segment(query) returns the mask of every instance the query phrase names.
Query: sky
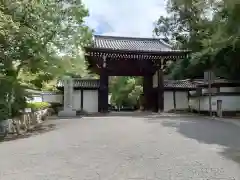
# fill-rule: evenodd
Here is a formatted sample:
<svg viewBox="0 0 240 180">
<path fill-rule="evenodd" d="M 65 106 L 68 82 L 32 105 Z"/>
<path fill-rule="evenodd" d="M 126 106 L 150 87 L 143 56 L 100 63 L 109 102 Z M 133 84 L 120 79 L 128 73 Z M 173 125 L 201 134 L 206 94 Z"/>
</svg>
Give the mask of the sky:
<svg viewBox="0 0 240 180">
<path fill-rule="evenodd" d="M 152 37 L 153 33 L 152 33 L 154 26 L 154 22 L 162 15 L 166 15 L 165 7 L 166 3 L 165 0 L 83 0 L 83 2 L 88 9 L 90 14 L 88 18 L 86 18 L 86 24 L 95 31 L 95 34 L 102 35 L 120 36 L 141 37 Z"/>
</svg>

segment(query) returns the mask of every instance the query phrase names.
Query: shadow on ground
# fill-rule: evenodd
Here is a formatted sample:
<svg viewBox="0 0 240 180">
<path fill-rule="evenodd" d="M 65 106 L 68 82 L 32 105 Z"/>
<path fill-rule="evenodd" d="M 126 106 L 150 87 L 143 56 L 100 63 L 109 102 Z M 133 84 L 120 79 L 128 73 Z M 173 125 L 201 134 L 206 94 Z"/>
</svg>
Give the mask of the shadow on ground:
<svg viewBox="0 0 240 180">
<path fill-rule="evenodd" d="M 228 123 L 207 119 L 203 117 L 186 116 L 184 117 L 180 116 L 164 117 L 165 116 L 150 117 L 148 116 L 146 121 L 149 123 L 161 123 L 165 127 L 175 128 L 179 133 L 188 138 L 194 139 L 201 143 L 210 144 L 215 144 L 220 145 L 226 147 L 226 148 L 221 154 L 230 159 L 240 164 L 240 129 L 238 126 Z"/>
<path fill-rule="evenodd" d="M 175 114 L 165 113 L 161 114 L 152 112 L 144 111 L 123 111 L 117 112 L 119 111 L 110 111 L 112 112 L 105 113 L 101 113 L 87 114 L 82 116 L 89 117 L 113 117 L 115 116 L 120 117 L 118 116 L 124 117 L 128 117 L 137 118 L 141 117 L 146 118 L 161 118 L 166 117 L 179 118 L 179 114 Z M 188 114 L 183 114 L 182 117 L 187 117 L 192 116 L 194 115 Z"/>
<path fill-rule="evenodd" d="M 126 116 L 135 118 L 133 117 L 140 117 L 147 116 L 152 114 L 151 112 L 147 112 L 135 111 L 110 111 L 112 112 L 102 113 L 97 113 L 85 115 L 83 116 L 94 117 L 103 117 L 105 116 L 110 117 L 108 116 L 112 117 L 117 116 L 119 117 L 120 116 L 124 117 Z"/>
</svg>

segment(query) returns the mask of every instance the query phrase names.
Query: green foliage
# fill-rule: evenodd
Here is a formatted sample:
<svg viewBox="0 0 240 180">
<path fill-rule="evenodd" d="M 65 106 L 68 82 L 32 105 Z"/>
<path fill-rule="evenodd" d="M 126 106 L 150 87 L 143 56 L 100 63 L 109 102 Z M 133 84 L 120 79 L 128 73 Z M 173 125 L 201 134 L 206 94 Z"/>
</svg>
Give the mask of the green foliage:
<svg viewBox="0 0 240 180">
<path fill-rule="evenodd" d="M 5 68 L 11 68 L 18 74 L 20 70 L 29 71 L 33 73 L 42 72 L 46 72 L 50 73 L 54 68 L 58 69 L 59 57 L 55 54 L 64 53 L 74 57 L 78 55 L 82 46 L 90 43 L 91 33 L 87 26 L 84 25 L 83 19 L 89 14 L 80 0 L 68 1 L 63 0 L 61 1 L 56 0 L 36 1 L 28 0 L 24 1 L 10 0 L 2 0 L 0 8 L 0 14 L 2 17 L 0 21 L 1 42 L 2 47 L 0 51 L 6 56 L 1 56 L 3 64 Z"/>
<path fill-rule="evenodd" d="M 223 0 L 168 0 L 168 17 L 160 17 L 156 24 L 156 26 L 154 31 L 156 35 L 167 38 L 176 47 L 183 49 L 191 49 L 193 53 L 190 59 L 180 61 L 168 69 L 168 71 L 173 78 L 192 78 L 203 77 L 203 72 L 209 69 L 213 70 L 217 76 L 233 79 L 239 79 L 240 64 L 238 59 L 240 56 L 240 40 L 239 42 L 240 34 L 239 28 L 240 20 L 240 5 L 238 0 L 225 1 Z"/>
<path fill-rule="evenodd" d="M 120 106 L 127 106 L 136 105 L 140 95 L 142 92 L 142 88 L 141 83 L 142 85 L 142 79 L 138 77 L 112 77 L 110 83 L 111 102 L 112 104 Z"/>
<path fill-rule="evenodd" d="M 9 117 L 8 107 L 7 104 L 5 104 L 1 103 L 0 106 L 0 121 L 8 119 Z"/>
<path fill-rule="evenodd" d="M 1 111 L 0 116 L 4 119 L 7 113 L 7 117 L 17 115 L 26 105 L 24 90 L 26 86 L 29 88 L 44 88 L 48 82 L 50 82 L 66 73 L 66 62 L 60 54 L 64 54 L 74 60 L 73 64 L 78 67 L 72 67 L 73 73 L 82 72 L 83 58 L 78 65 L 79 54 L 82 54 L 82 47 L 91 43 L 92 32 L 84 23 L 84 18 L 89 15 L 81 0 L 46 0 L 42 1 L 36 0 L 1 0 L 0 7 L 0 75 L 1 80 L 0 101 Z"/>
<path fill-rule="evenodd" d="M 62 78 L 63 76 L 68 75 L 73 77 L 88 78 L 89 78 L 89 72 L 87 71 L 87 67 L 86 67 L 84 58 L 81 56 L 72 57 L 70 56 L 63 56 L 56 60 L 56 65 L 54 66 L 50 66 L 43 71 L 41 71 L 37 73 L 33 73 L 22 71 L 20 75 L 22 84 L 26 85 L 32 88 L 35 88 L 45 90 L 56 90 L 55 88 L 57 81 L 58 80 Z"/>
<path fill-rule="evenodd" d="M 0 120 L 2 120 L 13 117 L 18 116 L 20 112 L 20 110 L 23 110 L 26 106 L 26 98 L 27 94 L 25 92 L 25 87 L 24 87 L 20 84 L 14 78 L 10 77 L 3 77 L 5 78 L 1 78 L 0 83 L 1 88 L 0 89 L 0 112 L 1 110 L 0 116 Z"/>
<path fill-rule="evenodd" d="M 50 107 L 52 105 L 46 102 L 33 102 L 31 103 L 27 103 L 27 107 L 32 109 L 34 111 L 42 110 Z"/>
</svg>

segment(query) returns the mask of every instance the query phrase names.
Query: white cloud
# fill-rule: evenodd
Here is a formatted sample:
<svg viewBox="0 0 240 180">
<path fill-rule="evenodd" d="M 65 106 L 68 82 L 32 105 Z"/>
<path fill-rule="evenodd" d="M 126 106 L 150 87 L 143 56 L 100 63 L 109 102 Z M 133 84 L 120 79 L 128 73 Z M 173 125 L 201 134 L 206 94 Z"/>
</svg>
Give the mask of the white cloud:
<svg viewBox="0 0 240 180">
<path fill-rule="evenodd" d="M 154 27 L 153 23 L 157 20 L 160 15 L 166 15 L 165 6 L 165 0 L 83 0 L 84 3 L 89 10 L 90 16 L 86 20 L 88 25 L 99 33 L 107 35 L 127 36 L 140 37 L 151 37 L 153 28 Z"/>
</svg>

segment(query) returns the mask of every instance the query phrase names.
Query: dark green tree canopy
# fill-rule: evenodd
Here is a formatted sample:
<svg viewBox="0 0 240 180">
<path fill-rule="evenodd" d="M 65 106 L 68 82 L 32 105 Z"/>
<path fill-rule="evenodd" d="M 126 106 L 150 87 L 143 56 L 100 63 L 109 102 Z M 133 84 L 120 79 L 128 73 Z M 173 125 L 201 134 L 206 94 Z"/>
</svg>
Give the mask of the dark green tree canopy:
<svg viewBox="0 0 240 180">
<path fill-rule="evenodd" d="M 158 36 L 165 37 L 176 47 L 182 49 L 189 49 L 193 52 L 191 58 L 182 60 L 171 66 L 168 70 L 172 78 L 194 78 L 203 76 L 203 72 L 209 69 L 213 70 L 217 76 L 232 79 L 239 79 L 240 77 L 238 72 L 240 69 L 239 63 L 240 51 L 239 52 L 240 42 L 239 40 L 240 36 L 240 5 L 238 0 L 224 1 L 226 0 L 168 0 L 168 5 L 167 9 L 169 16 L 165 17 L 160 17 L 153 32 Z"/>
<path fill-rule="evenodd" d="M 1 0 L 0 4 L 0 81 L 1 87 L 5 87 L 4 91 L 0 92 L 1 103 L 5 108 L 5 104 L 10 102 L 9 97 L 14 96 L 15 102 L 19 102 L 17 98 L 19 98 L 24 102 L 21 98 L 24 96 L 23 94 L 18 96 L 17 93 L 24 92 L 25 86 L 41 88 L 50 81 L 67 73 L 71 73 L 75 74 L 77 71 L 83 74 L 85 73 L 84 64 L 84 59 L 78 54 L 81 54 L 84 46 L 91 43 L 92 30 L 89 29 L 84 23 L 84 18 L 89 15 L 81 0 L 9 0 Z M 65 71 L 68 67 L 70 72 Z M 13 103 L 11 107 L 15 107 Z M 66 55 L 63 58 L 62 54 Z"/>
</svg>

